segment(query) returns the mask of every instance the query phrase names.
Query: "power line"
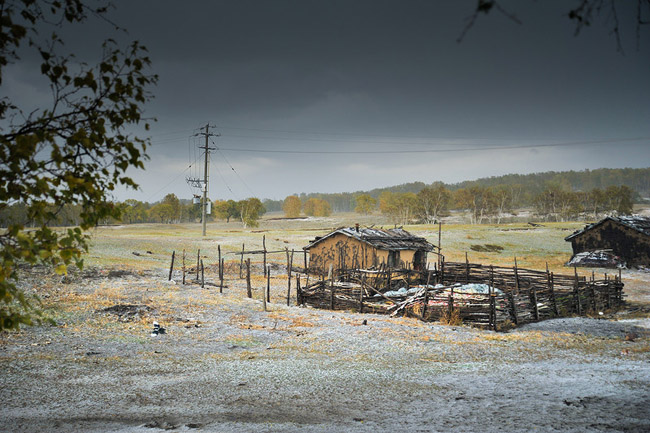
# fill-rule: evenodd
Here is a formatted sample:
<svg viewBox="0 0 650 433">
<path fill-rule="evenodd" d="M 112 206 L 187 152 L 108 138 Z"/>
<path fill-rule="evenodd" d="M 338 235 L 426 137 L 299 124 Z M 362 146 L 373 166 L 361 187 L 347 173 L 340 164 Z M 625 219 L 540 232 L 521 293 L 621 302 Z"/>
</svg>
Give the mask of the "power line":
<svg viewBox="0 0 650 433">
<path fill-rule="evenodd" d="M 397 154 L 420 153 L 443 153 L 492 150 L 507 150 L 533 148 L 548 147 L 559 147 L 579 145 L 589 145 L 615 143 L 630 142 L 650 139 L 650 137 L 640 137 L 636 138 L 631 138 L 608 140 L 602 140 L 571 142 L 537 144 L 510 146 L 485 146 L 465 148 L 441 149 L 414 149 L 392 150 L 378 150 L 372 149 L 360 151 L 344 151 L 322 150 L 289 150 L 267 149 L 233 148 L 220 147 L 219 149 L 225 151 L 237 152 L 260 153 L 304 154 Z M 371 142 L 374 144 L 381 144 L 383 143 Z M 325 142 L 330 140 L 321 140 Z M 355 144 L 360 142 L 351 142 Z"/>
<path fill-rule="evenodd" d="M 251 196 L 255 196 L 255 194 L 252 190 L 239 174 L 228 160 L 219 147 L 217 145 L 217 150 L 219 153 L 223 158 L 231 169 L 242 183 L 248 190 L 251 194 Z M 213 145 L 214 143 L 216 147 L 216 142 L 215 144 L 213 140 Z"/>
<path fill-rule="evenodd" d="M 192 167 L 191 163 L 188 167 L 187 167 L 180 173 L 171 181 L 155 193 L 150 196 L 147 200 L 147 202 L 151 200 L 151 198 L 159 194 L 159 193 L 167 188 L 173 183 L 177 181 L 179 177 Z"/>
</svg>

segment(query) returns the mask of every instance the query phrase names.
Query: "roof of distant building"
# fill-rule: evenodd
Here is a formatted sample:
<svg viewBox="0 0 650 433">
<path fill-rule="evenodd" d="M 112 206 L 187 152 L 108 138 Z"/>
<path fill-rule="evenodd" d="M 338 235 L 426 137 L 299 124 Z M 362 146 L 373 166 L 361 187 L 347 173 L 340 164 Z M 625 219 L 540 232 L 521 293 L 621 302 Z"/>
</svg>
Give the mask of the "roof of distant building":
<svg viewBox="0 0 650 433">
<path fill-rule="evenodd" d="M 368 244 L 375 248 L 383 250 L 419 250 L 432 251 L 437 247 L 430 243 L 425 238 L 414 236 L 401 228 L 388 229 L 344 227 L 337 229 L 326 235 L 313 240 L 305 249 L 308 249 L 325 240 L 337 234 L 342 234 Z"/>
<path fill-rule="evenodd" d="M 650 236 L 650 217 L 648 217 L 637 215 L 632 215 L 628 216 L 609 216 L 595 223 L 587 225 L 581 230 L 579 230 L 570 235 L 565 238 L 566 241 L 569 241 L 575 237 L 583 233 L 593 229 L 609 220 L 626 226 L 643 234 Z"/>
</svg>

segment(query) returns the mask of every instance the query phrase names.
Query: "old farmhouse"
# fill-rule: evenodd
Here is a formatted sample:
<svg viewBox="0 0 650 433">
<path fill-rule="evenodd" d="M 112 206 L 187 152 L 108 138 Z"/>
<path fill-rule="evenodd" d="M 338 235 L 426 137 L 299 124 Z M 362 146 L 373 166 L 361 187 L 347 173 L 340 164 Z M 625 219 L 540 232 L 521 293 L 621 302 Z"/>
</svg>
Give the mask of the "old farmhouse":
<svg viewBox="0 0 650 433">
<path fill-rule="evenodd" d="M 415 237 L 408 232 L 400 228 L 389 229 L 361 228 L 357 225 L 356 227 L 340 228 L 324 236 L 316 238 L 304 249 L 309 252 L 309 268 L 326 271 L 331 265 L 335 269 L 358 268 L 366 268 L 383 264 L 395 268 L 399 267 L 416 269 L 425 269 L 427 261 L 427 253 L 437 248 L 421 237 Z"/>
<path fill-rule="evenodd" d="M 585 252 L 599 250 L 609 250 L 630 266 L 650 266 L 650 218 L 635 215 L 632 216 L 607 217 L 596 223 L 588 225 L 583 229 L 568 236 L 564 239 L 571 242 L 574 255 Z"/>
</svg>

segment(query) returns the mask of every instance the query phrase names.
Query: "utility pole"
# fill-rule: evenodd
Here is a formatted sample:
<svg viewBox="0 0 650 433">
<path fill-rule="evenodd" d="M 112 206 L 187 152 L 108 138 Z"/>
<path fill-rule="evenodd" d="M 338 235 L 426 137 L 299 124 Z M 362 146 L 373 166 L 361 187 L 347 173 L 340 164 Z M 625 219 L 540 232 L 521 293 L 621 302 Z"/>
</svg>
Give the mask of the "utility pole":
<svg viewBox="0 0 650 433">
<path fill-rule="evenodd" d="M 210 150 L 214 150 L 217 148 L 209 147 L 209 137 L 214 136 L 218 136 L 221 134 L 211 134 L 209 131 L 210 125 L 206 123 L 205 132 L 196 133 L 205 137 L 205 146 L 199 146 L 199 149 L 205 150 L 204 169 L 204 175 L 202 180 L 197 178 L 187 178 L 186 181 L 196 187 L 200 187 L 202 190 L 202 236 L 206 236 L 207 211 L 208 203 L 208 183 L 209 185 L 208 167 Z"/>
</svg>

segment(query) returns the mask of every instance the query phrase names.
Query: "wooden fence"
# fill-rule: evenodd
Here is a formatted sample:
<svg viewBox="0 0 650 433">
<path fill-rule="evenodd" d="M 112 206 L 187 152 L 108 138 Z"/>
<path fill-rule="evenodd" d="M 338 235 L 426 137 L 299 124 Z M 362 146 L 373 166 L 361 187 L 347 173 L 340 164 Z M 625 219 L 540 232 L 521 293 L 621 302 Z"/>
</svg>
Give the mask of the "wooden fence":
<svg viewBox="0 0 650 433">
<path fill-rule="evenodd" d="M 467 263 L 442 263 L 439 269 L 425 272 L 381 268 L 377 270 L 350 270 L 328 280 L 323 278 L 298 291 L 298 303 L 333 310 L 353 310 L 365 312 L 413 316 L 425 321 L 436 321 L 456 315 L 465 323 L 496 330 L 555 317 L 592 314 L 602 311 L 618 309 L 623 305 L 623 284 L 619 276 L 598 280 L 573 275 L 557 275 L 551 272 L 526 269 L 489 266 Z M 401 293 L 395 293 L 395 288 L 404 288 Z"/>
</svg>

